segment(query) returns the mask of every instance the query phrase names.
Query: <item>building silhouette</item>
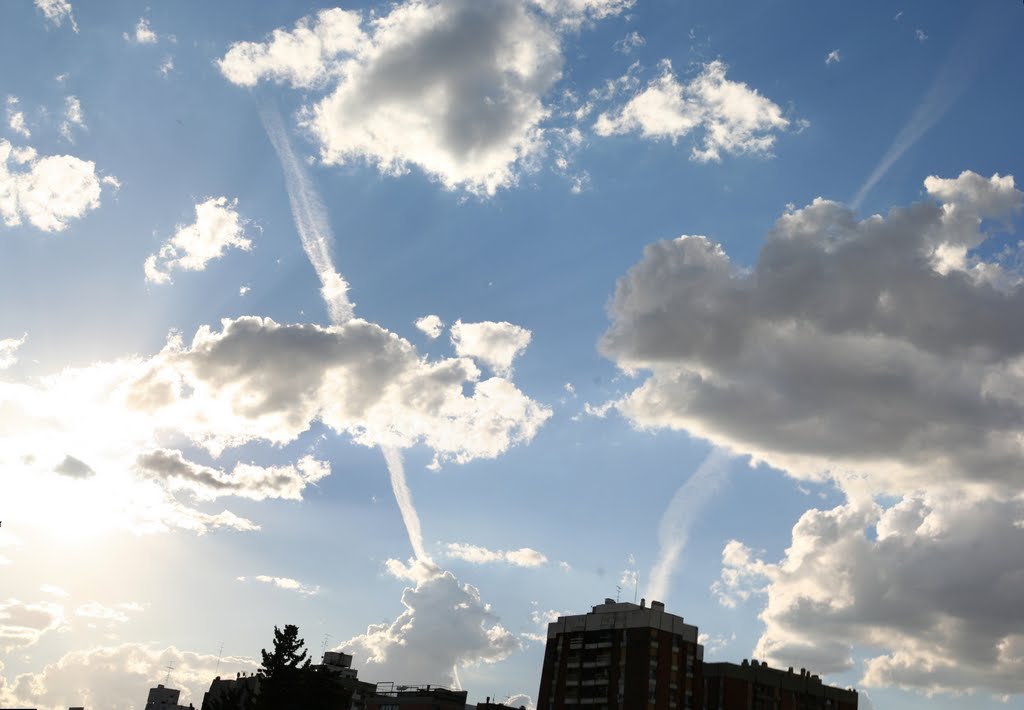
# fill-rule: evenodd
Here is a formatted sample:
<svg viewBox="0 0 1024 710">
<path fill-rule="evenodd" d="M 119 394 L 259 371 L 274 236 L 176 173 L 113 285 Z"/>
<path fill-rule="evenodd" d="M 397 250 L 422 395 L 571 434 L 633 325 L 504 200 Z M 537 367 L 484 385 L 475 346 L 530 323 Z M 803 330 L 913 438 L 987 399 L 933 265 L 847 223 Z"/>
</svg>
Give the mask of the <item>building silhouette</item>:
<svg viewBox="0 0 1024 710">
<path fill-rule="evenodd" d="M 158 684 L 158 686 L 149 690 L 146 706 L 144 710 L 194 710 L 193 705 L 185 706 L 179 705 L 178 701 L 181 691 L 177 689 L 167 688 L 162 684 Z"/>
<path fill-rule="evenodd" d="M 587 614 L 560 617 L 549 625 L 538 700 L 536 710 L 561 710 L 568 709 L 594 710 L 857 710 L 857 692 L 824 685 L 819 677 L 802 670 L 800 674 L 773 669 L 755 661 L 739 665 L 728 663 L 704 663 L 697 627 L 684 622 L 682 617 L 665 612 L 663 602 L 652 601 L 650 607 L 607 599 Z"/>
<path fill-rule="evenodd" d="M 467 706 L 467 691 L 450 689 L 442 686 L 430 685 L 397 685 L 391 682 L 377 683 L 375 694 L 366 700 L 366 710 L 465 710 Z"/>
</svg>

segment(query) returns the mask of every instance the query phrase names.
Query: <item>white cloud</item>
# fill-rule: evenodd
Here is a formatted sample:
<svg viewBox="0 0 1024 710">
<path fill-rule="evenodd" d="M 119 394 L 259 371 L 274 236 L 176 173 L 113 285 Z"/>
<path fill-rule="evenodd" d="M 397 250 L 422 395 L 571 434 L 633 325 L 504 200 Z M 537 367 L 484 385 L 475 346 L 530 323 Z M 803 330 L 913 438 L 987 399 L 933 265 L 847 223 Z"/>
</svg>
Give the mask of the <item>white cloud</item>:
<svg viewBox="0 0 1024 710">
<path fill-rule="evenodd" d="M 643 260 L 619 281 L 610 310 L 613 322 L 600 347 L 626 371 L 648 370 L 652 376 L 614 405 L 638 426 L 678 428 L 806 479 L 832 476 L 852 486 L 856 474 L 872 491 L 900 494 L 925 486 L 981 487 L 1007 495 L 1021 491 L 1018 474 L 1024 453 L 1024 336 L 1008 327 L 1024 309 L 1021 275 L 971 251 L 993 238 L 983 220 L 1005 219 L 1020 210 L 1022 196 L 1009 177 L 983 178 L 968 171 L 954 180 L 929 179 L 925 187 L 945 204 L 922 203 L 858 222 L 848 207 L 819 198 L 803 209 L 791 209 L 778 220 L 752 269 L 734 266 L 719 246 L 702 237 L 684 237 L 647 246 Z"/>
<path fill-rule="evenodd" d="M 637 0 L 530 0 L 533 4 L 549 15 L 559 24 L 568 28 L 577 29 L 585 22 L 590 22 L 618 15 L 631 8 Z"/>
<path fill-rule="evenodd" d="M 647 44 L 645 38 L 636 31 L 632 31 L 626 35 L 623 39 L 616 41 L 613 46 L 614 50 L 623 54 L 630 54 L 634 50 Z"/>
<path fill-rule="evenodd" d="M 527 710 L 535 710 L 535 706 L 531 696 L 524 694 L 516 694 L 510 696 L 503 701 L 503 704 L 513 708 L 524 708 Z"/>
<path fill-rule="evenodd" d="M 144 269 L 147 281 L 158 284 L 171 283 L 170 271 L 175 270 L 203 271 L 211 260 L 220 258 L 229 247 L 249 251 L 253 244 L 245 235 L 245 221 L 236 210 L 237 200 L 230 201 L 225 197 L 211 198 L 195 206 L 196 220 L 191 224 L 178 226 L 174 235 L 157 252 L 146 259 Z"/>
<path fill-rule="evenodd" d="M 828 673 L 851 669 L 855 648 L 867 655 L 861 684 L 870 687 L 900 686 L 930 693 L 988 691 L 996 695 L 1024 693 L 1024 612 L 1019 603 L 1019 586 L 1024 578 L 1024 531 L 1012 524 L 1024 511 L 1019 501 L 1004 503 L 955 495 L 948 497 L 914 493 L 885 508 L 867 502 L 847 503 L 830 510 L 809 510 L 793 528 L 791 544 L 780 562 L 767 564 L 734 540 L 723 551 L 723 587 L 744 594 L 767 593 L 767 602 L 761 617 L 766 627 L 753 653 L 777 666 L 803 666 Z"/>
<path fill-rule="evenodd" d="M 303 123 L 319 143 L 321 159 L 329 165 L 365 160 L 388 174 L 402 174 L 415 166 L 450 189 L 461 188 L 476 194 L 491 194 L 516 182 L 521 171 L 531 169 L 544 153 L 545 142 L 541 122 L 550 114 L 542 99 L 561 76 L 560 38 L 553 28 L 523 0 L 511 0 L 485 6 L 471 0 L 408 1 L 365 23 L 359 13 L 329 10 L 299 21 L 293 30 L 276 30 L 265 43 L 242 42 L 234 45 L 220 62 L 221 72 L 236 85 L 252 86 L 262 79 L 287 82 L 298 88 L 327 88 L 329 95 L 306 108 Z M 586 3 L 587 9 L 596 11 L 601 3 Z"/>
<path fill-rule="evenodd" d="M 9 128 L 15 133 L 25 138 L 31 137 L 31 133 L 26 123 L 24 113 L 18 109 L 19 101 L 16 96 L 8 96 L 6 100 L 6 112 Z"/>
<path fill-rule="evenodd" d="M 163 682 L 169 666 L 173 666 L 172 686 L 183 690 L 180 702 L 199 705 L 211 679 L 222 669 L 252 671 L 259 665 L 251 659 L 242 657 L 225 657 L 181 651 L 172 646 L 162 650 L 138 643 L 127 643 L 114 647 L 103 647 L 71 652 L 36 673 L 27 673 L 17 676 L 6 688 L 0 681 L 0 704 L 16 707 L 39 707 L 53 710 L 76 706 L 114 710 L 136 710 L 140 701 L 140 692 Z"/>
<path fill-rule="evenodd" d="M 311 88 L 322 85 L 337 72 L 344 70 L 345 55 L 357 53 L 369 40 L 361 28 L 363 17 L 357 12 L 334 8 L 321 10 L 314 16 L 300 19 L 293 30 L 275 29 L 266 42 L 236 42 L 218 63 L 220 70 L 230 82 L 243 86 L 253 87 L 262 79 L 268 79 L 281 83 L 288 83 L 297 88 Z"/>
<path fill-rule="evenodd" d="M 320 590 L 319 586 L 310 586 L 292 578 L 261 575 L 251 577 L 241 576 L 237 577 L 237 581 L 246 582 L 250 580 L 271 585 L 289 591 L 293 591 L 302 595 L 311 596 L 318 594 Z"/>
<path fill-rule="evenodd" d="M 424 682 L 453 685 L 457 668 L 503 660 L 522 646 L 520 640 L 501 625 L 475 587 L 461 583 L 451 574 L 428 562 L 411 562 L 408 567 L 396 560 L 389 560 L 388 568 L 395 575 L 415 583 L 414 587 L 406 588 L 402 596 L 403 611 L 394 622 L 370 625 L 365 633 L 348 640 L 338 647 L 358 656 L 353 665 L 358 665 L 361 674 L 373 678 L 417 678 Z"/>
<path fill-rule="evenodd" d="M 840 62 L 842 58 L 839 50 L 837 49 L 829 52 L 825 60 L 826 65 Z"/>
<path fill-rule="evenodd" d="M 664 59 L 661 63 L 662 74 L 617 110 L 601 113 L 594 124 L 595 133 L 602 136 L 639 132 L 644 138 L 676 140 L 700 129 L 702 135 L 702 146 L 694 145 L 691 157 L 698 162 L 719 161 L 722 153 L 770 156 L 777 132 L 789 127 L 789 121 L 783 117 L 781 108 L 744 83 L 732 81 L 726 78 L 727 66 L 719 60 L 704 65 L 702 72 L 685 85 L 679 82 L 669 61 Z"/>
<path fill-rule="evenodd" d="M 60 598 L 66 598 L 70 596 L 70 594 L 59 586 L 50 584 L 44 584 L 40 586 L 40 591 L 46 594 Z"/>
<path fill-rule="evenodd" d="M 446 547 L 446 555 L 451 558 L 458 559 L 475 564 L 482 564 L 496 562 L 501 562 L 520 567 L 537 567 L 545 565 L 548 560 L 546 556 L 534 549 L 525 547 L 515 550 L 491 550 L 484 547 L 467 543 L 449 543 Z"/>
<path fill-rule="evenodd" d="M 180 451 L 163 449 L 158 449 L 138 455 L 136 464 L 141 475 L 161 480 L 171 491 L 186 491 L 201 500 L 212 500 L 224 496 L 233 496 L 257 501 L 269 499 L 301 500 L 303 492 L 308 485 L 314 485 L 331 473 L 330 464 L 305 455 L 295 466 L 262 467 L 252 464 L 237 463 L 231 474 L 186 460 Z"/>
<path fill-rule="evenodd" d="M 922 30 L 918 28 L 915 31 L 915 37 L 919 42 L 923 43 L 928 39 L 928 35 Z"/>
<path fill-rule="evenodd" d="M 160 354 L 74 368 L 24 384 L 0 381 L 0 462 L 23 503 L 17 513 L 33 524 L 56 523 L 69 530 L 102 526 L 152 532 L 177 527 L 203 532 L 214 525 L 253 530 L 254 524 L 227 511 L 214 515 L 171 494 L 189 492 L 198 504 L 225 495 L 253 498 L 297 498 L 303 486 L 322 478 L 327 466 L 308 458 L 295 467 L 269 468 L 237 463 L 231 472 L 195 464 L 162 443 L 170 439 L 203 447 L 217 457 L 226 449 L 258 440 L 278 444 L 292 442 L 318 420 L 361 445 L 406 448 L 422 443 L 434 451 L 436 463 L 496 457 L 513 445 L 531 440 L 552 411 L 529 399 L 506 378 L 484 378 L 470 359 L 424 360 L 410 343 L 374 324 L 354 319 L 340 326 L 284 325 L 254 317 L 223 321 L 221 331 L 201 327 L 189 347 L 175 336 Z M 52 501 L 53 472 L 70 454 L 96 474 L 86 479 L 59 478 L 70 494 Z"/>
<path fill-rule="evenodd" d="M 23 335 L 20 339 L 0 339 L 0 371 L 9 368 L 18 362 L 17 352 L 27 339 L 27 335 Z"/>
<path fill-rule="evenodd" d="M 162 76 L 167 77 L 174 69 L 174 63 L 173 56 L 167 55 L 162 62 L 158 69 L 158 71 Z"/>
<path fill-rule="evenodd" d="M 123 37 L 126 41 L 138 44 L 154 44 L 159 40 L 156 34 L 151 28 L 148 19 L 141 17 L 138 21 L 132 33 L 124 32 Z"/>
<path fill-rule="evenodd" d="M 84 116 L 80 101 L 74 96 L 68 96 L 65 100 L 65 119 L 61 124 L 60 131 L 62 136 L 70 142 L 73 138 L 72 130 L 76 127 L 85 129 Z"/>
<path fill-rule="evenodd" d="M 25 219 L 38 229 L 48 232 L 63 231 L 68 225 L 68 220 L 82 217 L 89 211 L 100 206 L 101 184 L 92 161 L 87 161 L 68 155 L 37 157 L 34 151 L 18 153 L 8 141 L 0 139 L 0 215 L 7 226 L 18 226 Z M 12 172 L 9 165 L 11 158 L 25 167 L 22 171 Z"/>
<path fill-rule="evenodd" d="M 78 28 L 73 13 L 73 9 L 68 0 L 34 0 L 36 7 L 42 11 L 46 19 L 55 26 L 60 27 L 65 19 L 68 20 L 71 27 L 77 34 Z"/>
<path fill-rule="evenodd" d="M 130 619 L 129 614 L 135 614 L 144 611 L 143 605 L 133 602 L 120 603 L 112 606 L 108 606 L 95 601 L 91 601 L 76 607 L 75 615 L 86 619 L 111 623 L 127 623 Z"/>
<path fill-rule="evenodd" d="M 443 331 L 444 327 L 443 321 L 436 315 L 431 314 L 415 320 L 415 327 L 424 333 L 429 339 L 437 339 Z"/>
<path fill-rule="evenodd" d="M 487 321 L 476 323 L 463 323 L 460 319 L 450 328 L 450 337 L 458 355 L 475 358 L 487 365 L 498 374 L 506 377 L 510 375 L 514 359 L 525 350 L 532 338 L 532 333 L 528 330 L 512 323 Z"/>
<path fill-rule="evenodd" d="M 0 649 L 9 652 L 16 648 L 31 646 L 37 643 L 42 636 L 61 627 L 64 621 L 63 606 L 49 602 L 24 603 L 16 599 L 0 600 Z"/>
</svg>

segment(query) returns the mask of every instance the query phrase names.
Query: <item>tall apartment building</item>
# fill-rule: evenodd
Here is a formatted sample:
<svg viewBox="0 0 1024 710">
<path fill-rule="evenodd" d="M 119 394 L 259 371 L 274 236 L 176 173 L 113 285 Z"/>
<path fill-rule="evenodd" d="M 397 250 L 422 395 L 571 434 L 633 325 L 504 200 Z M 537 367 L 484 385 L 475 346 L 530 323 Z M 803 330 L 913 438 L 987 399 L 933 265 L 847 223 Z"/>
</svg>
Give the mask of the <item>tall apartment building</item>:
<svg viewBox="0 0 1024 710">
<path fill-rule="evenodd" d="M 685 623 L 682 617 L 667 613 L 661 602 L 652 602 L 650 607 L 606 599 L 604 604 L 595 606 L 590 614 L 561 617 L 549 626 L 537 708 L 541 710 L 568 708 L 585 708 L 589 710 L 682 710 L 702 707 L 702 697 L 696 669 L 703 658 L 703 647 L 697 642 L 698 628 Z"/>
<path fill-rule="evenodd" d="M 650 607 L 607 599 L 587 614 L 561 617 L 549 624 L 537 710 L 770 710 L 857 710 L 857 691 L 823 685 L 819 677 L 801 669 L 800 674 L 774 669 L 756 661 L 741 663 L 704 663 L 703 646 L 698 643 L 698 627 L 685 623 L 683 618 L 666 612 L 661 602 L 652 601 Z"/>
</svg>

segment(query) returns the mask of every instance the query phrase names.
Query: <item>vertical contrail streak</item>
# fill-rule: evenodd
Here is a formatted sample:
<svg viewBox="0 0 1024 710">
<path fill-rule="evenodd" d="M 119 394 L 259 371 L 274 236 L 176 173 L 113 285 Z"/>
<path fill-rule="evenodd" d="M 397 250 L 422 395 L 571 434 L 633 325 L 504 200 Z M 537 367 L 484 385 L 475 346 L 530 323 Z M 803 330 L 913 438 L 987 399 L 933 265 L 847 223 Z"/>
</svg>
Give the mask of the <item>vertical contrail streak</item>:
<svg viewBox="0 0 1024 710">
<path fill-rule="evenodd" d="M 979 17 L 951 50 L 924 97 L 875 168 L 857 192 L 851 203 L 852 208 L 858 210 L 867 195 L 898 160 L 929 130 L 938 122 L 964 92 L 1005 35 L 1005 29 L 1012 23 L 1002 23 L 1002 27 L 994 27 L 991 14 Z"/>
<path fill-rule="evenodd" d="M 403 462 L 400 450 L 394 447 L 381 446 L 381 450 L 384 456 L 390 474 L 393 491 L 407 531 L 410 542 L 417 560 L 429 561 L 429 557 L 425 553 L 420 521 L 405 479 Z"/>
<path fill-rule="evenodd" d="M 354 306 L 348 298 L 348 284 L 336 269 L 331 254 L 334 240 L 324 204 L 303 163 L 295 154 L 281 116 L 276 109 L 265 108 L 260 111 L 262 122 L 283 169 L 293 218 L 304 249 L 322 285 L 321 292 L 333 324 L 342 325 L 354 317 Z M 381 446 L 388 469 L 392 487 L 416 560 L 426 561 L 430 559 L 425 553 L 420 522 L 405 476 L 401 452 L 398 448 Z"/>
<path fill-rule="evenodd" d="M 692 524 L 724 481 L 727 473 L 728 454 L 720 449 L 714 449 L 691 476 L 676 492 L 663 514 L 659 527 L 659 555 L 650 572 L 645 596 L 649 599 L 665 600 L 670 588 L 671 579 L 681 555 L 687 544 Z"/>
<path fill-rule="evenodd" d="M 287 191 L 294 221 L 305 251 L 321 283 L 321 293 L 327 306 L 332 323 L 343 324 L 353 317 L 353 305 L 348 297 L 349 285 L 334 267 L 331 250 L 334 241 L 325 207 L 304 165 L 295 154 L 278 110 L 264 108 L 260 113 L 262 121 L 284 171 Z"/>
</svg>

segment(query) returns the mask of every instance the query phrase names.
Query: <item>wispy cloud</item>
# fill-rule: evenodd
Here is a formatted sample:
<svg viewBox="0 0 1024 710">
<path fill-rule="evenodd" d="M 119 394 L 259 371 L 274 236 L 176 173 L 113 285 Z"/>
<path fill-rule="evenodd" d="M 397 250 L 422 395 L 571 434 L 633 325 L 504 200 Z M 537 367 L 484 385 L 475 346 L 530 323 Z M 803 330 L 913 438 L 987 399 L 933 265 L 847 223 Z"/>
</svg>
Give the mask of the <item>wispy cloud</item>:
<svg viewBox="0 0 1024 710">
<path fill-rule="evenodd" d="M 693 474 L 676 492 L 662 516 L 659 528 L 659 551 L 657 560 L 651 570 L 646 592 L 647 598 L 663 600 L 669 593 L 672 576 L 679 562 L 680 557 L 688 542 L 691 527 L 711 498 L 720 488 L 728 471 L 729 456 L 721 449 L 715 449 L 705 459 Z"/>
<path fill-rule="evenodd" d="M 859 209 L 867 195 L 878 183 L 895 163 L 927 132 L 942 119 L 955 102 L 961 97 L 990 58 L 997 47 L 1006 39 L 1008 28 L 994 21 L 992 13 L 979 15 L 949 53 L 922 100 L 898 134 L 879 162 L 852 199 L 851 206 L 855 209 Z M 916 32 L 919 42 L 928 38 L 919 28 Z"/>
</svg>

